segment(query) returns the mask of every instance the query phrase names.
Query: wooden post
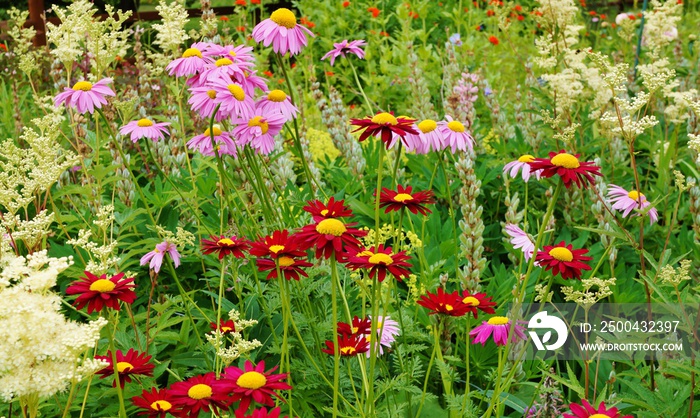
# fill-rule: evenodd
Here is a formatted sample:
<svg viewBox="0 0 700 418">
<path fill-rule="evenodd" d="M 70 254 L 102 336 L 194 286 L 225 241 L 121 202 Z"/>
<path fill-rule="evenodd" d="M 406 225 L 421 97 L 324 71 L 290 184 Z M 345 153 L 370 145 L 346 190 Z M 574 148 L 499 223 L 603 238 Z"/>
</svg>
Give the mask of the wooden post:
<svg viewBox="0 0 700 418">
<path fill-rule="evenodd" d="M 44 21 L 42 15 L 44 12 L 44 0 L 28 0 L 29 19 L 29 23 L 34 27 L 36 31 L 36 35 L 33 41 L 34 46 L 41 46 L 46 45 L 46 34 Z"/>
</svg>

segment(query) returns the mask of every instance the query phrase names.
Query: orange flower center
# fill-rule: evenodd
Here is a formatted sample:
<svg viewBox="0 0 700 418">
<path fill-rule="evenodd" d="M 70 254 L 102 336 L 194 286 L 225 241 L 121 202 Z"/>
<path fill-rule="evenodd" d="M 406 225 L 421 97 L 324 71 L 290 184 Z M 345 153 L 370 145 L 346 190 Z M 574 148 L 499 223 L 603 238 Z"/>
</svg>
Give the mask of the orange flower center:
<svg viewBox="0 0 700 418">
<path fill-rule="evenodd" d="M 89 290 L 99 292 L 101 293 L 110 292 L 116 287 L 116 284 L 110 280 L 106 279 L 99 279 L 90 284 Z"/>
<path fill-rule="evenodd" d="M 403 193 L 399 193 L 394 197 L 394 201 L 401 202 L 409 201 L 413 200 L 413 197 L 409 194 Z"/>
<path fill-rule="evenodd" d="M 527 154 L 526 154 L 524 155 L 523 155 L 519 158 L 518 159 L 519 162 L 527 163 L 532 162 L 535 160 L 535 157 L 531 155 Z"/>
<path fill-rule="evenodd" d="M 78 90 L 87 91 L 91 91 L 93 84 L 87 81 L 80 81 L 76 83 L 75 83 L 72 89 L 76 91 Z"/>
<path fill-rule="evenodd" d="M 378 253 L 371 256 L 368 261 L 372 264 L 380 264 L 389 265 L 393 263 L 393 260 L 391 256 L 383 253 Z"/>
<path fill-rule="evenodd" d="M 173 405 L 169 402 L 164 400 L 159 400 L 154 402 L 150 405 L 151 409 L 158 411 L 167 411 L 171 409 Z"/>
<path fill-rule="evenodd" d="M 217 241 L 217 245 L 222 246 L 233 246 L 235 242 L 228 238 L 224 238 Z"/>
<path fill-rule="evenodd" d="M 491 318 L 486 322 L 490 325 L 504 325 L 508 323 L 509 321 L 510 320 L 506 317 L 502 316 L 495 316 Z"/>
<path fill-rule="evenodd" d="M 131 363 L 127 362 L 118 362 L 117 365 L 117 369 L 118 373 L 121 373 L 128 372 L 134 368 L 134 367 Z"/>
<path fill-rule="evenodd" d="M 208 385 L 204 384 L 196 384 L 191 387 L 188 391 L 187 395 L 192 399 L 199 400 L 211 397 L 213 393 L 212 387 Z"/>
<path fill-rule="evenodd" d="M 578 159 L 574 156 L 570 154 L 566 153 L 560 153 L 551 159 L 551 163 L 556 166 L 563 167 L 569 169 L 575 169 L 580 167 L 580 163 Z"/>
<path fill-rule="evenodd" d="M 318 223 L 315 228 L 318 233 L 326 235 L 332 235 L 338 237 L 347 231 L 347 230 L 343 222 L 333 218 L 329 219 L 325 219 Z"/>
<path fill-rule="evenodd" d="M 280 267 L 286 267 L 294 265 L 295 263 L 294 259 L 290 257 L 285 256 L 278 258 L 278 263 Z"/>
<path fill-rule="evenodd" d="M 255 116 L 247 122 L 249 127 L 257 126 L 261 128 L 262 134 L 266 134 L 269 130 L 269 126 L 267 122 L 260 116 Z"/>
<path fill-rule="evenodd" d="M 560 261 L 564 261 L 569 262 L 573 260 L 573 255 L 571 251 L 564 247 L 556 247 L 549 251 L 549 255 L 556 259 Z"/>
<path fill-rule="evenodd" d="M 280 8 L 275 11 L 271 14 L 270 19 L 271 20 L 280 26 L 286 27 L 287 29 L 291 29 L 295 27 L 297 23 L 296 17 L 293 12 L 288 9 L 284 8 Z"/>
<path fill-rule="evenodd" d="M 244 373 L 237 379 L 236 384 L 240 387 L 253 390 L 258 389 L 266 385 L 267 379 L 265 375 L 261 373 L 254 371 L 250 371 Z"/>
<path fill-rule="evenodd" d="M 282 102 L 287 99 L 287 95 L 281 90 L 273 90 L 268 93 L 267 98 L 269 101 L 276 102 Z"/>
<path fill-rule="evenodd" d="M 389 113 L 385 112 L 382 112 L 377 114 L 371 118 L 371 122 L 382 125 L 392 125 L 394 126 L 398 124 L 398 120 L 394 116 Z"/>
<path fill-rule="evenodd" d="M 239 101 L 243 101 L 245 98 L 245 93 L 243 89 L 239 86 L 235 84 L 229 84 L 227 87 L 230 93 Z"/>
<path fill-rule="evenodd" d="M 426 119 L 417 125 L 420 130 L 424 133 L 428 133 L 433 131 L 437 128 L 437 124 L 434 120 Z"/>
<path fill-rule="evenodd" d="M 465 304 L 472 306 L 479 306 L 480 304 L 480 300 L 472 296 L 467 296 L 461 301 Z"/>
<path fill-rule="evenodd" d="M 202 58 L 202 56 L 201 51 L 195 48 L 187 48 L 183 53 L 182 58 L 187 58 L 195 56 L 201 58 Z"/>
<path fill-rule="evenodd" d="M 148 127 L 153 126 L 153 122 L 148 119 L 144 118 L 143 118 L 139 120 L 138 119 L 137 126 L 142 127 Z"/>
</svg>

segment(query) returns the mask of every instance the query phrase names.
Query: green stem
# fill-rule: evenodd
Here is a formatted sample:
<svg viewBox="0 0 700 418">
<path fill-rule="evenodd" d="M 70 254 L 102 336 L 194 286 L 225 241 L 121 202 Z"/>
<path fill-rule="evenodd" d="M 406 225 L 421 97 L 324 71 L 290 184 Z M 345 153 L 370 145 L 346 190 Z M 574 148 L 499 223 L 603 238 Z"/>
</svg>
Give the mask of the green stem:
<svg viewBox="0 0 700 418">
<path fill-rule="evenodd" d="M 334 379 L 333 386 L 334 390 L 333 395 L 333 418 L 338 417 L 338 405 L 339 383 L 339 367 L 340 369 L 339 345 L 337 336 L 338 334 L 338 317 L 337 294 L 338 291 L 337 286 L 337 263 L 334 255 L 333 255 L 330 262 L 331 266 L 332 294 L 332 312 L 333 330 L 334 352 Z"/>
<path fill-rule="evenodd" d="M 354 65 L 351 60 L 347 60 L 348 64 L 349 63 L 353 73 L 356 82 L 362 96 L 363 97 L 368 109 L 369 110 L 370 114 L 374 114 L 374 111 L 370 101 L 365 93 Z"/>
</svg>

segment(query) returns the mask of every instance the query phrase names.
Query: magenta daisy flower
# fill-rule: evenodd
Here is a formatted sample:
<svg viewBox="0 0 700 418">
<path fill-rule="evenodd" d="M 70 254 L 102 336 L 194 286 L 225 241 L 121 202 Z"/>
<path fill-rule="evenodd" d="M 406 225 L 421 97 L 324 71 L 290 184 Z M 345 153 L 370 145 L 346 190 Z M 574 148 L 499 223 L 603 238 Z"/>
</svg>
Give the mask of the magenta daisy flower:
<svg viewBox="0 0 700 418">
<path fill-rule="evenodd" d="M 572 244 L 566 244 L 564 240 L 554 246 L 544 246 L 542 251 L 538 251 L 536 255 L 536 261 L 540 263 L 539 265 L 546 270 L 550 270 L 553 275 L 561 274 L 563 279 L 575 278 L 580 280 L 582 272 L 582 270 L 592 270 L 587 262 L 594 259 L 583 254 L 589 253 L 587 249 L 574 249 Z"/>
<path fill-rule="evenodd" d="M 95 109 L 107 104 L 106 96 L 115 96 L 114 91 L 106 85 L 113 83 L 111 78 L 105 78 L 93 84 L 87 81 L 80 81 L 74 84 L 73 88 L 65 88 L 63 92 L 58 94 L 54 99 L 54 103 L 56 107 L 63 103 L 68 107 L 72 107 L 82 114 L 86 112 L 93 114 Z"/>
<path fill-rule="evenodd" d="M 200 74 L 200 78 L 205 81 L 213 81 L 218 79 L 232 77 L 232 78 L 244 76 L 246 70 L 249 63 L 237 63 L 233 60 L 227 57 L 223 57 L 216 60 L 213 65 L 207 66 Z"/>
<path fill-rule="evenodd" d="M 276 391 L 293 389 L 290 385 L 284 382 L 287 376 L 287 373 L 277 374 L 272 374 L 277 368 L 276 366 L 265 372 L 265 365 L 264 361 L 260 361 L 257 365 L 253 365 L 250 361 L 246 361 L 243 369 L 233 366 L 226 368 L 220 380 L 216 381 L 213 386 L 217 390 L 232 395 L 233 402 L 240 401 L 236 411 L 241 412 L 246 412 L 253 401 L 257 403 L 269 406 L 274 406 L 273 396 L 282 399 Z"/>
<path fill-rule="evenodd" d="M 259 109 L 256 109 L 253 115 L 247 118 L 233 118 L 230 123 L 238 125 L 232 132 L 233 137 L 236 138 L 236 144 L 242 147 L 248 144 L 259 153 L 266 154 L 271 153 L 275 145 L 274 138 L 281 130 L 285 122 L 284 116 L 280 114 L 269 114 L 263 115 Z"/>
<path fill-rule="evenodd" d="M 635 216 L 641 216 L 646 208 L 651 204 L 643 194 L 635 190 L 628 191 L 621 187 L 613 184 L 609 185 L 608 197 L 612 198 L 609 203 L 613 203 L 612 208 L 624 213 L 623 214 L 623 218 L 629 216 L 632 211 L 638 208 L 641 212 L 636 213 Z M 650 218 L 650 223 L 652 224 L 658 221 L 658 210 L 652 207 L 647 212 Z"/>
<path fill-rule="evenodd" d="M 180 255 L 175 245 L 166 241 L 157 244 L 154 250 L 143 256 L 140 261 L 140 265 L 144 265 L 149 262 L 149 268 L 158 273 L 162 265 L 164 257 L 166 253 L 170 255 L 176 268 L 180 265 Z"/>
<path fill-rule="evenodd" d="M 173 383 L 169 391 L 172 401 L 172 406 L 181 410 L 184 415 L 180 416 L 195 417 L 199 416 L 200 411 L 207 412 L 213 411 L 218 416 L 220 411 L 227 411 L 232 401 L 228 394 L 218 388 L 215 373 L 211 372 L 206 374 L 189 378 L 185 381 Z"/>
<path fill-rule="evenodd" d="M 457 150 L 466 151 L 468 146 L 471 151 L 473 148 L 474 140 L 466 128 L 461 122 L 454 120 L 448 115 L 445 116 L 445 121 L 438 122 L 438 129 L 443 138 L 443 143 L 441 149 L 445 149 L 449 146 L 454 154 Z"/>
<path fill-rule="evenodd" d="M 213 137 L 216 148 L 219 155 L 227 154 L 236 157 L 237 155 L 237 149 L 234 141 L 229 133 L 221 130 L 219 126 L 215 124 L 213 127 Z M 194 150 L 198 150 L 203 156 L 214 156 L 214 148 L 212 142 L 211 132 L 208 127 L 204 133 L 196 136 L 187 142 L 187 147 Z"/>
<path fill-rule="evenodd" d="M 529 163 L 534 161 L 535 157 L 529 154 L 525 154 L 520 157 L 516 160 L 508 163 L 504 166 L 503 172 L 506 173 L 510 171 L 509 175 L 513 178 L 517 177 L 516 176 L 520 170 L 522 178 L 526 183 L 529 179 L 533 171 L 535 175 L 539 181 L 541 174 L 540 170 L 532 170 Z"/>
<path fill-rule="evenodd" d="M 371 117 L 366 117 L 362 119 L 351 119 L 350 124 L 359 127 L 351 132 L 363 131 L 358 139 L 360 143 L 371 136 L 379 137 L 385 145 L 387 150 L 393 146 L 397 142 L 397 138 L 404 138 L 408 134 L 415 134 L 419 133 L 413 128 L 415 120 L 403 117 L 396 117 L 392 114 L 387 112 L 380 112 Z"/>
<path fill-rule="evenodd" d="M 269 91 L 265 78 L 258 76 L 256 71 L 252 71 L 246 74 L 243 78 L 238 78 L 236 79 L 243 87 L 246 93 L 251 96 L 251 97 L 255 95 L 255 90 L 256 88 L 264 92 Z"/>
<path fill-rule="evenodd" d="M 209 84 L 189 88 L 191 96 L 188 100 L 192 110 L 196 112 L 204 119 L 210 119 L 218 104 L 217 96 L 218 92 L 214 87 Z M 216 116 L 216 121 L 221 121 L 227 117 L 227 116 L 220 108 Z"/>
<path fill-rule="evenodd" d="M 253 28 L 252 36 L 257 43 L 262 42 L 265 47 L 272 44 L 274 52 L 284 55 L 288 52 L 292 55 L 298 54 L 307 43 L 306 34 L 314 37 L 313 33 L 305 27 L 297 24 L 297 20 L 293 12 L 285 8 L 279 8 L 271 14 L 270 18 L 264 20 Z"/>
<path fill-rule="evenodd" d="M 136 121 L 132 121 L 120 128 L 120 134 L 125 135 L 130 134 L 131 140 L 135 143 L 141 138 L 148 138 L 154 141 L 161 139 L 164 139 L 164 135 L 169 133 L 167 127 L 171 124 L 168 122 L 154 123 L 153 121 L 147 118 L 143 118 Z"/>
<path fill-rule="evenodd" d="M 211 85 L 216 93 L 214 101 L 221 105 L 219 110 L 219 114 L 231 117 L 250 117 L 254 110 L 255 104 L 252 98 L 245 91 L 242 86 L 231 81 L 229 77 L 215 80 Z"/>
<path fill-rule="evenodd" d="M 218 45 L 212 45 L 204 54 L 205 56 L 212 57 L 218 56 L 227 57 L 240 66 L 244 66 L 245 63 L 251 63 L 245 66 L 252 69 L 255 58 L 252 52 L 254 48 L 244 45 L 235 46 L 231 45 L 222 46 Z"/>
<path fill-rule="evenodd" d="M 320 60 L 324 60 L 330 57 L 330 65 L 333 66 L 335 59 L 341 56 L 345 57 L 349 53 L 355 54 L 359 58 L 364 60 L 365 52 L 362 48 L 368 44 L 363 40 L 356 40 L 348 42 L 348 40 L 344 40 L 339 43 L 334 43 L 334 48 L 323 56 Z"/>
<path fill-rule="evenodd" d="M 202 51 L 196 46 L 203 46 L 195 44 L 184 51 L 181 58 L 176 59 L 169 63 L 166 68 L 171 76 L 175 75 L 175 76 L 180 77 L 184 76 L 189 77 L 197 74 L 204 70 L 207 66 L 213 62 L 210 58 L 204 57 Z"/>
<path fill-rule="evenodd" d="M 593 407 L 586 399 L 582 399 L 580 404 L 570 403 L 569 407 L 572 413 L 572 414 L 563 413 L 563 418 L 633 418 L 632 414 L 623 416 L 619 413 L 617 408 L 615 407 L 607 409 L 604 402 L 601 402 L 597 408 Z"/>
<path fill-rule="evenodd" d="M 483 321 L 482 324 L 474 328 L 469 335 L 473 337 L 472 344 L 481 343 L 483 346 L 489 338 L 493 335 L 493 339 L 497 346 L 498 345 L 505 346 L 509 340 L 509 335 L 511 332 L 512 322 L 509 318 L 502 316 L 494 316 L 487 321 Z M 515 327 L 512 331 L 512 336 L 510 336 L 510 342 L 514 343 L 520 340 L 525 340 L 526 338 L 525 333 L 524 335 L 525 328 L 519 324 L 515 324 Z"/>
<path fill-rule="evenodd" d="M 98 276 L 84 270 L 85 277 L 71 283 L 66 290 L 66 294 L 70 295 L 79 294 L 74 303 L 77 309 L 81 309 L 87 305 L 87 310 L 89 314 L 95 311 L 100 311 L 105 307 L 120 311 L 120 301 L 130 304 L 136 300 L 135 286 L 133 278 L 124 278 L 125 274 L 121 273 L 108 278 L 106 274 Z"/>
<path fill-rule="evenodd" d="M 286 121 L 290 121 L 296 117 L 299 111 L 297 107 L 292 104 L 290 98 L 281 90 L 272 90 L 266 93 L 267 95 L 258 100 L 255 106 L 263 114 L 279 114 L 283 115 Z"/>
<path fill-rule="evenodd" d="M 432 150 L 436 151 L 444 148 L 443 145 L 444 140 L 440 130 L 438 128 L 438 124 L 435 120 L 427 119 L 413 125 L 413 129 L 419 134 L 408 133 L 404 139 L 407 151 L 416 153 L 417 154 L 426 154 Z"/>
<path fill-rule="evenodd" d="M 388 316 L 378 316 L 377 318 L 376 331 L 380 345 L 375 349 L 378 356 L 384 354 L 383 347 L 390 348 L 392 343 L 396 340 L 396 338 L 400 333 L 399 323 L 393 320 Z M 365 340 L 371 345 L 377 341 L 370 335 L 365 335 Z M 368 350 L 365 355 L 369 358 L 371 354 L 371 350 Z M 368 317 L 371 321 L 371 316 Z"/>
<path fill-rule="evenodd" d="M 511 238 L 509 242 L 512 244 L 515 249 L 519 249 L 523 252 L 524 258 L 527 262 L 531 258 L 534 252 L 535 248 L 535 244 L 527 233 L 520 228 L 514 224 L 506 224 L 505 229 L 506 232 Z"/>
</svg>

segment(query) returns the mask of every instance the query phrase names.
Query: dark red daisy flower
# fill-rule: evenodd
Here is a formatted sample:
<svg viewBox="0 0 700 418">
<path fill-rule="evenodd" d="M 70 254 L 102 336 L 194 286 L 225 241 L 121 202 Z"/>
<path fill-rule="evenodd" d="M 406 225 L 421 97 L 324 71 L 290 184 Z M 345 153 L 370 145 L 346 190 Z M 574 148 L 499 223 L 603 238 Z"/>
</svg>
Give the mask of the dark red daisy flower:
<svg viewBox="0 0 700 418">
<path fill-rule="evenodd" d="M 214 373 L 211 372 L 204 375 L 195 376 L 188 379 L 186 381 L 173 383 L 169 391 L 172 398 L 172 405 L 182 411 L 182 416 L 197 417 L 200 411 L 208 412 L 213 411 L 218 415 L 220 410 L 227 411 L 233 400 L 226 392 L 219 390 L 215 387 L 216 378 Z"/>
<path fill-rule="evenodd" d="M 371 322 L 369 318 L 360 319 L 358 316 L 355 316 L 352 321 L 352 325 L 342 322 L 338 322 L 337 326 L 338 334 L 343 335 L 349 336 L 367 334 L 371 333 Z"/>
<path fill-rule="evenodd" d="M 602 176 L 600 172 L 600 167 L 596 166 L 594 162 L 581 162 L 578 158 L 580 154 L 571 155 L 562 150 L 558 153 L 554 152 L 549 152 L 549 158 L 537 158 L 528 163 L 532 172 L 540 170 L 540 176 L 548 178 L 558 175 L 561 179 L 567 189 L 573 181 L 580 188 L 587 188 L 588 184 L 594 184 L 595 182 L 593 175 Z"/>
<path fill-rule="evenodd" d="M 617 408 L 615 407 L 608 409 L 605 406 L 604 402 L 601 402 L 597 409 L 595 408 L 585 399 L 581 401 L 581 405 L 573 403 L 569 404 L 572 414 L 563 413 L 563 418 L 633 418 L 632 414 L 623 416 L 619 413 Z"/>
<path fill-rule="evenodd" d="M 133 349 L 129 349 L 128 353 L 124 354 L 117 349 L 116 356 L 120 387 L 123 389 L 125 384 L 131 382 L 131 376 L 135 375 L 148 376 L 152 376 L 155 365 L 148 363 L 153 357 L 144 353 L 138 353 Z M 112 352 L 108 351 L 106 356 L 95 356 L 95 359 L 106 361 L 109 365 L 96 373 L 103 379 L 108 378 L 114 378 L 114 370 L 112 360 Z M 116 378 L 111 385 L 116 388 Z"/>
<path fill-rule="evenodd" d="M 281 408 L 277 407 L 269 411 L 264 407 L 262 408 L 258 408 L 252 411 L 251 415 L 246 415 L 242 412 L 236 411 L 236 418 L 279 418 L 281 413 Z"/>
<path fill-rule="evenodd" d="M 345 252 L 349 250 L 356 250 L 360 248 L 361 244 L 357 238 L 365 236 L 368 232 L 353 228 L 358 223 L 351 223 L 345 224 L 341 220 L 334 218 L 328 218 L 314 224 L 305 226 L 297 234 L 299 241 L 304 243 L 307 248 L 312 246 L 316 247 L 315 257 L 319 258 L 323 257 L 327 259 L 335 254 L 336 260 L 343 261 Z"/>
<path fill-rule="evenodd" d="M 567 279 L 574 278 L 581 279 L 581 270 L 591 270 L 590 266 L 583 262 L 592 260 L 592 257 L 584 256 L 589 251 L 586 249 L 578 249 L 574 250 L 571 244 L 567 245 L 562 241 L 554 246 L 544 246 L 542 250 L 537 252 L 536 261 L 539 262 L 539 266 L 551 271 L 554 276 L 561 274 L 562 278 Z"/>
<path fill-rule="evenodd" d="M 301 267 L 310 267 L 314 265 L 307 261 L 286 256 L 283 256 L 276 259 L 279 264 L 280 271 L 285 279 L 289 280 L 293 279 L 299 281 L 301 276 L 308 277 L 308 274 Z M 256 260 L 256 264 L 260 272 L 269 271 L 271 272 L 266 276 L 268 280 L 278 277 L 275 260 L 265 258 L 260 258 Z"/>
<path fill-rule="evenodd" d="M 252 401 L 261 404 L 269 406 L 274 406 L 273 396 L 282 399 L 275 391 L 292 389 L 291 386 L 283 381 L 287 377 L 287 373 L 279 374 L 272 374 L 277 368 L 277 366 L 266 372 L 264 361 L 260 361 L 255 367 L 250 361 L 246 361 L 243 369 L 233 366 L 226 368 L 220 380 L 214 384 L 216 389 L 231 395 L 234 402 L 240 401 L 237 411 L 243 412 L 247 411 Z"/>
<path fill-rule="evenodd" d="M 223 235 L 219 236 L 211 235 L 209 239 L 202 239 L 202 250 L 204 254 L 218 253 L 219 260 L 223 259 L 227 255 L 231 254 L 236 258 L 241 258 L 245 257 L 244 251 L 247 251 L 250 247 L 250 241 L 234 236 L 227 237 Z"/>
<path fill-rule="evenodd" d="M 307 206 L 303 207 L 303 210 L 311 214 L 314 222 L 319 222 L 324 219 L 331 218 L 347 217 L 352 216 L 352 211 L 344 204 L 344 200 L 336 201 L 334 197 L 330 197 L 327 205 L 318 200 L 308 201 Z"/>
<path fill-rule="evenodd" d="M 77 309 L 82 309 L 86 304 L 88 313 L 102 310 L 105 306 L 116 310 L 120 310 L 119 300 L 128 303 L 133 303 L 136 298 L 136 294 L 133 289 L 135 287 L 133 278 L 129 278 L 123 279 L 125 273 L 120 273 L 109 278 L 104 274 L 99 277 L 85 270 L 85 277 L 71 283 L 66 290 L 67 295 L 79 294 L 74 303 Z"/>
<path fill-rule="evenodd" d="M 150 418 L 165 418 L 168 413 L 177 416 L 181 412 L 173 406 L 173 399 L 169 392 L 165 389 L 151 388 L 151 391 L 143 390 L 141 396 L 132 397 L 132 403 L 144 411 L 139 411 L 138 415 L 144 415 Z"/>
<path fill-rule="evenodd" d="M 263 257 L 278 258 L 283 256 L 292 257 L 304 257 L 307 255 L 304 250 L 300 249 L 298 244 L 299 242 L 297 235 L 289 236 L 289 231 L 285 229 L 273 231 L 272 235 L 269 235 L 251 244 L 250 254 L 259 257 Z"/>
<path fill-rule="evenodd" d="M 492 302 L 492 297 L 487 297 L 485 293 L 478 293 L 472 294 L 467 290 L 462 291 L 462 302 L 469 307 L 468 312 L 471 312 L 474 316 L 474 318 L 478 318 L 478 309 L 487 314 L 494 314 L 495 312 L 494 307 L 496 306 L 496 302 Z"/>
<path fill-rule="evenodd" d="M 405 261 L 411 258 L 403 251 L 393 254 L 391 247 L 385 247 L 381 243 L 377 250 L 374 246 L 360 252 L 356 250 L 348 254 L 347 263 L 347 267 L 353 270 L 361 269 L 368 269 L 370 278 L 374 278 L 378 273 L 378 281 L 381 282 L 385 279 L 387 272 L 393 275 L 397 280 L 402 281 L 402 278 L 407 278 L 410 273 L 407 269 L 413 266 Z"/>
<path fill-rule="evenodd" d="M 439 286 L 435 294 L 428 292 L 417 301 L 418 304 L 432 311 L 430 315 L 439 313 L 451 316 L 459 317 L 464 315 L 470 311 L 471 306 L 464 303 L 460 294 L 456 291 L 448 294 Z"/>
<path fill-rule="evenodd" d="M 338 348 L 340 356 L 354 356 L 369 351 L 369 342 L 361 335 L 355 335 L 351 336 L 345 335 L 339 335 L 337 338 Z M 321 351 L 334 356 L 335 345 L 330 339 L 325 342 L 327 349 L 322 349 Z"/>
<path fill-rule="evenodd" d="M 420 212 L 423 216 L 432 212 L 423 205 L 427 204 L 431 204 L 435 203 L 433 191 L 420 191 L 413 193 L 411 185 L 404 187 L 401 185 L 397 185 L 397 192 L 383 187 L 380 197 L 380 207 L 386 207 L 385 214 L 394 211 L 398 211 L 402 208 L 406 208 L 414 214 Z"/>
<path fill-rule="evenodd" d="M 382 112 L 370 117 L 366 117 L 362 119 L 351 119 L 351 124 L 359 127 L 352 132 L 364 130 L 360 136 L 359 141 L 362 142 L 370 136 L 375 136 L 380 137 L 388 150 L 394 141 L 393 137 L 394 133 L 403 139 L 407 133 L 418 135 L 418 133 L 412 126 L 416 120 L 402 117 L 397 118 L 390 113 Z"/>
<path fill-rule="evenodd" d="M 220 318 L 218 327 L 215 322 L 210 322 L 210 326 L 213 332 L 219 329 L 222 334 L 228 334 L 236 331 L 235 324 L 233 320 L 225 320 L 222 318 Z"/>
</svg>

